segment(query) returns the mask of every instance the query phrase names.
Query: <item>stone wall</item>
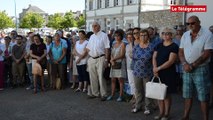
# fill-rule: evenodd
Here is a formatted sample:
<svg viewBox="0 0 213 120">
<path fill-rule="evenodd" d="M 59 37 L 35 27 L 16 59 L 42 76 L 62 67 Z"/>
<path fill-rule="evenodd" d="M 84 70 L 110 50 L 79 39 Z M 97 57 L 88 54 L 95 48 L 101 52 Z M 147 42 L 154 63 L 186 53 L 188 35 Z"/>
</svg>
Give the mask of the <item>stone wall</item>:
<svg viewBox="0 0 213 120">
<path fill-rule="evenodd" d="M 182 25 L 182 21 L 183 13 L 180 13 L 170 12 L 170 10 L 161 10 L 157 11 L 153 11 L 143 12 L 141 14 L 141 23 L 143 24 L 147 24 L 148 22 L 149 26 L 156 27 L 160 28 L 166 26 L 174 27 L 176 25 Z"/>
</svg>

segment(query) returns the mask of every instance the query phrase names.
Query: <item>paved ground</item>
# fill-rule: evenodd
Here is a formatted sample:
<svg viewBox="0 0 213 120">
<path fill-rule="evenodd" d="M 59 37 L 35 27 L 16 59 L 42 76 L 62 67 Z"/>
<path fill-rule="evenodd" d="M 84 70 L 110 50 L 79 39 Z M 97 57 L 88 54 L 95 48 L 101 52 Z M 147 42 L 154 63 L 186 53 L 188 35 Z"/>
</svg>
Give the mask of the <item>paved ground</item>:
<svg viewBox="0 0 213 120">
<path fill-rule="evenodd" d="M 153 116 L 155 116 L 158 112 L 158 111 L 148 116 L 146 116 L 141 112 L 134 114 L 129 111 L 131 107 L 130 103 L 124 102 L 109 101 L 101 102 L 99 98 L 93 99 L 87 99 L 87 95 L 84 93 L 76 93 L 72 90 L 68 88 L 64 90 L 52 91 L 48 91 L 44 93 L 32 94 L 32 91 L 27 91 L 23 88 L 18 88 L 14 89 L 5 89 L 4 91 L 0 91 L 0 120 L 153 120 Z M 183 101 L 180 95 L 173 95 L 173 101 L 171 117 L 172 120 L 178 120 L 181 116 L 183 112 Z M 201 120 L 201 113 L 199 109 L 198 103 L 199 102 L 195 101 L 192 112 L 191 116 L 192 120 Z M 213 120 L 213 109 L 210 112 L 210 120 Z"/>
</svg>

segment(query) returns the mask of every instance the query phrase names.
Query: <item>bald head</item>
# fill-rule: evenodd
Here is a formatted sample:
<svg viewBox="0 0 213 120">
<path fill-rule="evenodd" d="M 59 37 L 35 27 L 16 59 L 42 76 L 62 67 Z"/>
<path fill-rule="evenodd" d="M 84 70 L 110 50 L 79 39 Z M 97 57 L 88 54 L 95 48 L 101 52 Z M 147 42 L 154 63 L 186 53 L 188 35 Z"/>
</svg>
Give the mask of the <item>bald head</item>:
<svg viewBox="0 0 213 120">
<path fill-rule="evenodd" d="M 192 16 L 191 16 L 187 19 L 192 19 L 194 21 L 198 23 L 200 23 L 200 21 L 198 17 L 194 15 Z"/>
</svg>

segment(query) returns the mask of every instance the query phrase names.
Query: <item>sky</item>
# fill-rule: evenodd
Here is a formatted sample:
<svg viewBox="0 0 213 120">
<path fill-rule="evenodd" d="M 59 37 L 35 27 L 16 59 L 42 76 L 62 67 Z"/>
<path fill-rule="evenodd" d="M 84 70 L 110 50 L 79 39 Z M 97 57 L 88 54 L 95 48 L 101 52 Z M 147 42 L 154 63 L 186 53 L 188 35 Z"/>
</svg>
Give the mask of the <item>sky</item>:
<svg viewBox="0 0 213 120">
<path fill-rule="evenodd" d="M 21 14 L 22 10 L 28 8 L 29 4 L 33 5 L 38 7 L 44 11 L 49 14 L 53 14 L 58 12 L 63 13 L 64 13 L 71 10 L 74 12 L 78 10 L 83 11 L 85 7 L 85 0 L 0 0 L 0 11 L 4 11 L 5 10 L 8 15 L 11 16 L 15 16 L 15 1 L 16 3 L 16 13 L 18 18 L 20 12 Z"/>
</svg>

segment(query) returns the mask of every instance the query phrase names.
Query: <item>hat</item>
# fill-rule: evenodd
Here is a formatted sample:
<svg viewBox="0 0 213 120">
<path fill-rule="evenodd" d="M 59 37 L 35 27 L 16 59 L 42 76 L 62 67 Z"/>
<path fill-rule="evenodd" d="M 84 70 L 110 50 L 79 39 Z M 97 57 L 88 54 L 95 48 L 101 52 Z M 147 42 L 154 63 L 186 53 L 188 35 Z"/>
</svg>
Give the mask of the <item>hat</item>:
<svg viewBox="0 0 213 120">
<path fill-rule="evenodd" d="M 42 74 L 42 69 L 40 64 L 36 62 L 35 62 L 33 66 L 32 73 L 32 74 L 41 76 Z"/>
<path fill-rule="evenodd" d="M 54 34 L 58 34 L 58 35 L 62 36 L 62 32 L 60 31 L 58 31 Z"/>
</svg>

